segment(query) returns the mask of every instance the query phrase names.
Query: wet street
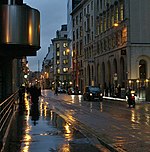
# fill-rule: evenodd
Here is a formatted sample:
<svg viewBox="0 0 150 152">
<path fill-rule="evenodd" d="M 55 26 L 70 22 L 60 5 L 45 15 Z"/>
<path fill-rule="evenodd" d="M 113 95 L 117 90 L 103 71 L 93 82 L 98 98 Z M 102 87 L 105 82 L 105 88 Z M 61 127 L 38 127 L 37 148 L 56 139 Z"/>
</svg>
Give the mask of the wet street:
<svg viewBox="0 0 150 152">
<path fill-rule="evenodd" d="M 84 151 L 89 152 L 98 152 L 99 150 L 90 143 L 89 139 L 84 136 L 83 134 L 71 127 L 71 124 L 67 123 L 64 119 L 53 111 L 48 107 L 48 103 L 43 100 L 44 99 L 40 97 L 39 104 L 31 104 L 31 101 L 26 98 L 25 103 L 25 108 L 26 110 L 24 114 L 22 112 L 20 113 L 19 114 L 18 120 L 12 130 L 12 136 L 10 140 L 7 152 L 69 152 L 71 151 L 76 152 L 80 152 Z"/>
<path fill-rule="evenodd" d="M 124 151 L 146 152 L 150 151 L 150 103 L 143 103 L 137 104 L 135 108 L 127 108 L 127 104 L 123 102 L 111 101 L 103 100 L 103 102 L 96 102 L 84 101 L 81 95 L 77 96 L 64 94 L 54 95 L 53 91 L 45 90 L 42 92 L 42 96 L 39 101 L 39 105 L 34 106 L 30 104 L 30 100 L 26 100 L 26 110 L 25 115 L 21 115 L 16 125 L 17 131 L 14 130 L 14 134 L 18 135 L 16 140 L 13 135 L 10 142 L 9 147 L 9 152 L 48 152 L 46 151 L 55 152 L 53 151 L 62 152 L 95 152 L 100 151 L 104 152 L 111 151 L 126 152 Z"/>
</svg>

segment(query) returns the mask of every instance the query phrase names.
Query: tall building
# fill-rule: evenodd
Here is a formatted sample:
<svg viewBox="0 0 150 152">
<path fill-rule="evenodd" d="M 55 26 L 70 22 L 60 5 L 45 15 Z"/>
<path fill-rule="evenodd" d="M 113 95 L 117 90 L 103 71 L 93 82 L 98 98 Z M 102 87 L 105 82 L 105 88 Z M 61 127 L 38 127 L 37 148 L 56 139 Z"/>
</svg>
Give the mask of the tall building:
<svg viewBox="0 0 150 152">
<path fill-rule="evenodd" d="M 74 87 L 79 86 L 77 81 L 75 80 L 77 80 L 75 75 L 77 75 L 74 73 L 77 73 L 75 69 L 76 69 L 76 66 L 74 62 L 75 62 L 75 58 L 73 54 L 73 46 L 72 41 L 73 43 L 72 39 L 73 41 L 73 30 L 72 23 L 73 25 L 72 18 L 71 14 L 72 12 L 77 6 L 81 1 L 82 0 L 68 0 L 67 7 L 67 24 L 68 38 L 72 40 L 70 42 L 69 44 L 69 48 L 72 55 L 71 60 L 71 72 L 73 83 L 73 87 L 76 88 Z"/>
<path fill-rule="evenodd" d="M 76 7 L 72 12 L 73 24 L 79 22 L 79 15 L 81 11 L 83 14 L 82 24 L 83 29 L 80 29 L 78 25 L 76 24 L 73 30 L 73 47 L 74 48 L 74 43 L 77 47 L 79 40 L 78 33 L 83 33 L 82 37 L 84 54 L 84 58 L 82 58 L 84 63 L 84 85 L 101 85 L 101 87 L 105 89 L 107 87 L 114 96 L 115 92 L 115 89 L 119 86 L 124 88 L 131 87 L 137 91 L 139 98 L 146 98 L 144 93 L 141 94 L 141 90 L 146 89 L 150 82 L 150 33 L 150 23 L 149 18 L 150 12 L 149 8 L 150 2 L 149 0 L 142 1 L 138 0 L 83 0 Z M 80 57 L 78 47 L 74 49 L 75 54 L 78 54 L 76 58 L 79 59 Z M 79 65 L 78 70 L 81 66 Z M 78 77 L 75 78 L 79 79 Z"/>
<path fill-rule="evenodd" d="M 67 36 L 67 25 L 62 25 L 61 28 L 61 30 L 57 30 L 56 33 L 56 38 L 54 38 L 51 40 L 53 45 L 54 57 L 54 79 L 56 86 L 60 86 L 64 88 L 65 88 L 69 87 L 70 83 L 71 81 L 72 83 L 71 77 L 71 73 L 70 69 L 71 65 L 71 53 L 69 47 L 70 40 Z"/>
</svg>

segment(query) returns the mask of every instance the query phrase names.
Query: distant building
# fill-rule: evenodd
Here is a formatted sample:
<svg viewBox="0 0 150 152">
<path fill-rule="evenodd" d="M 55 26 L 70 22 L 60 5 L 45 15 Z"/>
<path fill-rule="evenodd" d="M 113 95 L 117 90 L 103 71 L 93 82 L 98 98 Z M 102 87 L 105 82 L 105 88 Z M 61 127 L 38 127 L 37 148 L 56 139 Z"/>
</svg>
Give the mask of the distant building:
<svg viewBox="0 0 150 152">
<path fill-rule="evenodd" d="M 42 83 L 41 85 L 43 89 L 47 89 L 45 88 L 49 89 L 52 88 L 52 85 L 54 81 L 54 73 L 53 69 L 54 63 L 54 57 L 53 46 L 51 43 L 49 48 L 48 46 L 48 54 L 47 52 L 46 56 L 43 61 L 42 68 L 42 70 L 41 81 L 42 79 L 41 83 Z"/>
<path fill-rule="evenodd" d="M 54 38 L 51 40 L 53 45 L 54 57 L 54 80 L 56 85 L 59 86 L 66 88 L 69 87 L 70 83 L 71 81 L 72 83 L 71 76 L 70 68 L 71 66 L 71 53 L 69 47 L 70 40 L 67 36 L 67 25 L 62 25 L 61 28 L 61 30 L 56 31 L 56 38 Z"/>
</svg>

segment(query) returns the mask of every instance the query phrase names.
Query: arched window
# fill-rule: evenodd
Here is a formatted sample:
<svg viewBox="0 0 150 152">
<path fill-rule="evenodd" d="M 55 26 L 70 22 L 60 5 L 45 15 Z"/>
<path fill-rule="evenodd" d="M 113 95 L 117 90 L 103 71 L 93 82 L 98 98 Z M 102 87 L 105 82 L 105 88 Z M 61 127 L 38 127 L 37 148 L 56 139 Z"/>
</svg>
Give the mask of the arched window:
<svg viewBox="0 0 150 152">
<path fill-rule="evenodd" d="M 146 76 L 147 72 L 146 74 L 147 65 L 146 61 L 142 59 L 141 61 L 140 59 L 139 66 L 139 75 L 140 79 L 146 79 Z"/>
<path fill-rule="evenodd" d="M 117 62 L 115 58 L 113 62 L 114 69 L 114 73 L 117 73 Z"/>
<path fill-rule="evenodd" d="M 91 85 L 91 77 L 90 72 L 91 74 L 90 67 L 88 64 L 88 76 L 89 80 L 88 85 Z"/>
<path fill-rule="evenodd" d="M 109 60 L 108 62 L 108 81 L 110 84 L 111 80 L 111 65 Z"/>
<path fill-rule="evenodd" d="M 100 65 L 98 63 L 97 68 L 97 83 L 100 84 Z"/>
<path fill-rule="evenodd" d="M 102 75 L 103 83 L 105 83 L 105 65 L 103 61 L 102 66 Z"/>
</svg>

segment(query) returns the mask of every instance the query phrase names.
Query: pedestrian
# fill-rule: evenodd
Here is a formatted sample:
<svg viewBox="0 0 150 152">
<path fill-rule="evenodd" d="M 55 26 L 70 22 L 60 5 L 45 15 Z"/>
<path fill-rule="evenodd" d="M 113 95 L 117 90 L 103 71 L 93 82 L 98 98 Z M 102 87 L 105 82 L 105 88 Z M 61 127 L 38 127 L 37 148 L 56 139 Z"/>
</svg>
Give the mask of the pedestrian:
<svg viewBox="0 0 150 152">
<path fill-rule="evenodd" d="M 126 93 L 128 104 L 129 108 L 131 105 L 131 90 L 133 89 L 129 88 Z"/>
<path fill-rule="evenodd" d="M 105 91 L 105 95 L 107 98 L 108 94 L 108 87 L 106 85 Z"/>
<path fill-rule="evenodd" d="M 37 104 L 38 103 L 39 95 L 40 97 L 39 92 L 39 91 L 37 87 L 34 85 L 35 86 L 31 86 L 30 90 L 31 100 L 33 104 Z"/>
<path fill-rule="evenodd" d="M 58 95 L 58 87 L 56 86 L 55 90 L 54 95 Z"/>
<path fill-rule="evenodd" d="M 23 111 L 25 110 L 25 102 L 24 98 L 25 92 L 25 87 L 24 86 L 20 86 L 18 93 L 19 95 L 19 110 L 20 114 L 24 112 Z"/>
</svg>

